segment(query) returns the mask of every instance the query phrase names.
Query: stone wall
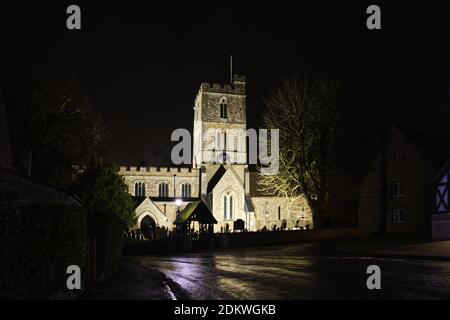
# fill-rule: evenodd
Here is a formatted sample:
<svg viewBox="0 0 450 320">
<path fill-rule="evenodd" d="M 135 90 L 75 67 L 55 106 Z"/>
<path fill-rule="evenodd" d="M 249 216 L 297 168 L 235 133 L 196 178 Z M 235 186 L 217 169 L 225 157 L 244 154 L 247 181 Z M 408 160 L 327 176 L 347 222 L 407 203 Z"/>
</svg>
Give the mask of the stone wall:
<svg viewBox="0 0 450 320">
<path fill-rule="evenodd" d="M 398 128 L 392 127 L 386 143 L 386 173 L 381 172 L 380 158 L 375 159 L 372 167 L 366 176 L 360 191 L 359 214 L 359 219 L 358 223 L 362 231 L 371 234 L 378 230 L 379 220 L 383 201 L 386 205 L 385 219 L 386 223 L 386 231 L 391 234 L 426 234 L 430 231 L 431 215 L 429 208 L 428 187 L 436 173 L 435 167 L 415 144 L 403 133 Z M 393 223 L 393 209 L 404 209 L 404 223 Z M 393 197 L 393 183 L 403 182 L 404 190 L 404 195 L 397 197 Z M 384 173 L 386 178 L 386 194 L 382 194 L 381 176 Z"/>
<path fill-rule="evenodd" d="M 430 223 L 430 214 L 427 210 L 427 187 L 433 179 L 436 172 L 433 168 L 433 165 L 427 160 L 422 152 L 404 136 L 402 132 L 394 128 L 388 140 L 388 150 L 387 154 L 388 158 L 386 170 L 387 184 L 388 188 L 387 193 L 387 206 L 388 210 L 386 220 L 386 229 L 388 233 L 405 233 L 422 234 L 427 233 Z M 396 208 L 404 208 L 405 216 L 405 223 L 393 223 L 392 212 Z M 394 198 L 392 194 L 393 183 L 400 181 L 404 182 L 404 196 Z"/>
<path fill-rule="evenodd" d="M 159 167 L 161 168 L 153 167 L 148 168 L 130 167 L 121 167 L 119 173 L 124 177 L 124 181 L 128 186 L 130 194 L 135 195 L 135 183 L 141 182 L 145 183 L 145 195 L 151 197 L 159 197 L 159 183 L 164 182 L 168 183 L 169 197 L 174 197 L 174 191 L 176 197 L 181 197 L 182 193 L 182 185 L 188 182 L 191 186 L 191 197 L 198 197 L 199 191 L 199 170 L 188 168 L 173 168 Z M 174 175 L 176 175 L 175 180 L 175 192 L 174 189 Z"/>
<path fill-rule="evenodd" d="M 360 190 L 358 209 L 358 225 L 362 232 L 368 235 L 374 234 L 378 231 L 380 222 L 381 201 L 385 201 L 382 197 L 382 192 L 380 162 L 380 158 L 377 157 L 367 173 Z"/>
<path fill-rule="evenodd" d="M 278 229 L 292 230 L 295 228 L 307 228 L 305 227 L 313 228 L 312 217 L 312 213 L 305 199 L 300 198 L 290 203 L 286 197 L 251 197 L 254 206 L 256 219 L 256 230 L 260 230 L 264 229 L 271 230 Z"/>
</svg>

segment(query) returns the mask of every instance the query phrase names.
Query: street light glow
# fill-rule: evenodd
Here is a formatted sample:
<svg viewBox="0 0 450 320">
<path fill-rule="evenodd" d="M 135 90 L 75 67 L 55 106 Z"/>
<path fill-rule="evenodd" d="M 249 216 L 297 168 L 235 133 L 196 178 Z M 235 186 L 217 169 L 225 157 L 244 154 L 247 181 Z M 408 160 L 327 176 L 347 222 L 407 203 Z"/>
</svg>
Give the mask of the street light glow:
<svg viewBox="0 0 450 320">
<path fill-rule="evenodd" d="M 176 199 L 175 202 L 176 205 L 179 206 L 180 206 L 182 201 L 180 199 Z"/>
</svg>

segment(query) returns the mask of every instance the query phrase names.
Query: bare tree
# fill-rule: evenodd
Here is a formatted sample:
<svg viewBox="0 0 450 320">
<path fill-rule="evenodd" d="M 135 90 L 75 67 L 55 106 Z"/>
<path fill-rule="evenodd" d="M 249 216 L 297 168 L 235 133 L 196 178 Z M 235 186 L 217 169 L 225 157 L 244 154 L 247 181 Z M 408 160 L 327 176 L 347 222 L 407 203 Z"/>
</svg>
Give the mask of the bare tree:
<svg viewBox="0 0 450 320">
<path fill-rule="evenodd" d="M 5 99 L 12 139 L 12 143 L 17 157 L 21 158 L 25 154 L 28 159 L 24 162 L 19 160 L 19 166 L 31 164 L 30 168 L 33 177 L 41 181 L 59 185 L 64 185 L 70 181 L 72 165 L 76 164 L 81 165 L 86 164 L 96 159 L 104 152 L 106 140 L 108 136 L 107 129 L 99 117 L 94 111 L 88 97 L 79 85 L 77 81 L 73 80 L 63 82 L 27 80 L 9 81 L 5 87 Z"/>
<path fill-rule="evenodd" d="M 267 128 L 276 128 L 280 130 L 279 141 L 280 150 L 279 159 L 279 172 L 275 175 L 261 175 L 259 181 L 260 190 L 267 194 L 287 197 L 291 203 L 301 197 L 305 198 L 312 211 L 314 227 L 322 227 L 327 211 L 327 205 L 330 188 L 330 180 L 334 171 L 341 162 L 342 156 L 345 151 L 344 127 L 344 97 L 342 87 L 338 82 L 321 79 L 317 77 L 311 78 L 305 76 L 301 78 L 291 77 L 285 79 L 266 101 L 266 109 L 263 115 L 263 125 Z"/>
</svg>

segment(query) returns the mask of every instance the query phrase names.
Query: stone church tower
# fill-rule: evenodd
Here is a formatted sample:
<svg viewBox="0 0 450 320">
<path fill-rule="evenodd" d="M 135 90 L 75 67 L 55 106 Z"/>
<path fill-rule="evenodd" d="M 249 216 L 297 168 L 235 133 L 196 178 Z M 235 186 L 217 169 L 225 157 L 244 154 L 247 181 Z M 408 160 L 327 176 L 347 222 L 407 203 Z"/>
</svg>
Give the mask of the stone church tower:
<svg viewBox="0 0 450 320">
<path fill-rule="evenodd" d="M 250 228 L 250 218 L 249 176 L 247 162 L 246 127 L 246 81 L 244 75 L 234 75 L 231 84 L 202 83 L 195 100 L 193 150 L 193 168 L 201 170 L 201 197 L 208 205 L 217 220 L 216 231 L 232 230 L 234 221 L 240 219 L 245 222 L 246 228 Z"/>
<path fill-rule="evenodd" d="M 222 84 L 202 83 L 195 100 L 193 149 L 193 167 L 199 169 L 203 165 L 222 163 L 247 164 L 246 138 L 245 134 L 246 126 L 246 89 L 245 76 L 239 75 L 234 75 L 232 84 Z"/>
</svg>

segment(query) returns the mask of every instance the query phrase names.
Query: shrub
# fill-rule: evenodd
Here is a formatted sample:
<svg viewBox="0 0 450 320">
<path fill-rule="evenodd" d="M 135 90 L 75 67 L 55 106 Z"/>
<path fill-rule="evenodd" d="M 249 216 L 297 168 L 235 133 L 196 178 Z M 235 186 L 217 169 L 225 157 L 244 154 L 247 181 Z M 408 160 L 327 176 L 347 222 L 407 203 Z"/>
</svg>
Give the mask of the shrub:
<svg viewBox="0 0 450 320">
<path fill-rule="evenodd" d="M 86 267 L 86 212 L 80 207 L 76 207 L 60 204 L 34 204 L 22 205 L 15 201 L 0 199 L 1 227 L 1 232 L 0 250 L 2 257 L 0 264 L 0 282 L 10 295 L 20 298 L 46 298 L 52 294 L 66 289 L 66 281 L 67 277 L 66 270 L 69 265 L 79 265 L 83 273 Z"/>
</svg>

